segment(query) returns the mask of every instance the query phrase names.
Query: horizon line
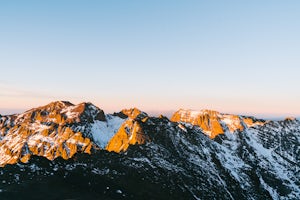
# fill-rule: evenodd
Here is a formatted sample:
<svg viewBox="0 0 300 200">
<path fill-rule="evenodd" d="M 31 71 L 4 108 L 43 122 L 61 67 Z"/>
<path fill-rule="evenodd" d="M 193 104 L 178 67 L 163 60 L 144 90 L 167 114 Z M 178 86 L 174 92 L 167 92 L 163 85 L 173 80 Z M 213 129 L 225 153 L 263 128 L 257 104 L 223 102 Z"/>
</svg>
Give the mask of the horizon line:
<svg viewBox="0 0 300 200">
<path fill-rule="evenodd" d="M 292 115 L 285 114 L 281 113 L 267 113 L 245 112 L 236 112 L 220 111 L 216 109 L 208 109 L 204 108 L 200 109 L 184 108 L 183 107 L 175 109 L 141 109 L 137 106 L 133 106 L 127 107 L 117 110 L 107 109 L 99 107 L 98 105 L 88 101 L 85 102 L 80 102 L 83 103 L 90 103 L 96 106 L 102 110 L 107 114 L 112 114 L 116 112 L 119 112 L 124 109 L 129 109 L 136 108 L 150 115 L 156 116 L 163 115 L 169 118 L 177 111 L 181 109 L 195 111 L 209 110 L 216 111 L 223 114 L 228 114 L 244 116 L 251 116 L 257 118 L 271 120 L 278 120 L 287 118 L 292 117 L 300 120 L 300 114 Z M 52 101 L 50 103 L 29 108 L 1 108 L 0 106 L 0 115 L 5 116 L 10 115 L 21 114 L 32 109 L 47 105 L 54 102 L 59 102 L 59 101 Z M 65 101 L 67 102 L 73 103 L 69 101 Z M 66 100 L 62 100 L 61 102 L 64 101 Z M 75 104 L 73 105 L 77 105 L 79 104 Z"/>
</svg>

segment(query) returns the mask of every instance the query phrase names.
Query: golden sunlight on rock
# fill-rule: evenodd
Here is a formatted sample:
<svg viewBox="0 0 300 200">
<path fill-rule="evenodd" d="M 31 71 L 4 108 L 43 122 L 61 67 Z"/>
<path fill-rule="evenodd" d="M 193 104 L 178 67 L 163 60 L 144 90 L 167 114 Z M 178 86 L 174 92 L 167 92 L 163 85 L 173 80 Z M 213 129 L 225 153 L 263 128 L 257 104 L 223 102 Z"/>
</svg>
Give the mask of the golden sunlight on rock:
<svg viewBox="0 0 300 200">
<path fill-rule="evenodd" d="M 172 116 L 171 121 L 176 122 L 189 123 L 200 127 L 206 135 L 213 139 L 220 134 L 224 134 L 227 130 L 231 133 L 238 131 L 243 131 L 245 127 L 244 126 L 250 127 L 258 125 L 262 125 L 265 123 L 261 121 L 256 121 L 254 122 L 252 118 L 242 117 L 235 115 L 223 114 L 216 111 L 207 110 L 197 111 L 185 110 L 181 109 Z"/>
<path fill-rule="evenodd" d="M 261 126 L 265 124 L 265 122 L 261 121 L 255 121 L 251 118 L 243 118 L 244 123 L 246 124 L 248 128 L 258 125 L 259 126 Z"/>
<path fill-rule="evenodd" d="M 16 117 L 10 116 L 4 118 L 2 117 L 0 122 L 2 126 L 6 125 L 8 121 L 11 121 L 11 126 L 6 126 L 0 130 L 3 138 L 0 142 L 0 154 L 2 155 L 0 158 L 0 166 L 3 166 L 7 164 L 13 164 L 19 162 L 27 163 L 32 155 L 43 156 L 50 160 L 60 157 L 64 159 L 68 159 L 72 157 L 78 152 L 91 153 L 91 148 L 93 147 L 92 142 L 89 138 L 84 137 L 81 132 L 75 131 L 71 128 L 71 126 L 65 123 L 66 121 L 74 123 L 82 115 L 86 115 L 84 112 L 89 104 L 80 104 L 79 109 L 82 112 L 68 115 L 64 113 L 74 107 L 74 105 L 68 102 L 54 102 L 44 106 L 30 110 Z"/>
<path fill-rule="evenodd" d="M 118 153 L 122 151 L 126 151 L 130 145 L 140 144 L 144 144 L 148 139 L 148 137 L 144 134 L 140 125 L 137 121 L 130 119 L 128 119 L 123 123 L 118 131 L 110 141 L 107 146 L 105 150 L 117 152 Z"/>
</svg>

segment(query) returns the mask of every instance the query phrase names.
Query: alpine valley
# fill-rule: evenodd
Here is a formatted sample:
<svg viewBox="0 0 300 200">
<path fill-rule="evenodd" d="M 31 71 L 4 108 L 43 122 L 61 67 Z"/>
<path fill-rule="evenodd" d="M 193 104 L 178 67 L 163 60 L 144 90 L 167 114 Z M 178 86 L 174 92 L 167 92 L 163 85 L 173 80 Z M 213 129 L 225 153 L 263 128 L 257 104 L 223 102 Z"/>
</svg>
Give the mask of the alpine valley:
<svg viewBox="0 0 300 200">
<path fill-rule="evenodd" d="M 108 114 L 91 103 L 82 103 L 77 105 L 64 101 L 57 101 L 44 106 L 32 109 L 20 114 L 0 116 L 0 200 L 13 199 L 238 199 L 300 199 L 300 121 L 293 118 L 288 118 L 282 121 L 263 120 L 252 117 L 226 114 L 208 110 L 196 111 L 180 109 L 169 119 L 163 116 L 153 117 L 135 108 L 123 110 L 117 113 Z"/>
</svg>

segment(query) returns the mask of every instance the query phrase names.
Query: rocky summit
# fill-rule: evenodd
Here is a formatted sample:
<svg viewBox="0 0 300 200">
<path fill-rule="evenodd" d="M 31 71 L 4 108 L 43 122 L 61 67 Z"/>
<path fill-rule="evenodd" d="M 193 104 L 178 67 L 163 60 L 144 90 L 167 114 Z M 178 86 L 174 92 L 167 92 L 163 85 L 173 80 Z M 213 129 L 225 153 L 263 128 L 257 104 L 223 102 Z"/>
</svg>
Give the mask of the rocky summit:
<svg viewBox="0 0 300 200">
<path fill-rule="evenodd" d="M 300 199 L 300 121 L 294 118 L 288 118 L 282 121 L 274 121 L 258 119 L 253 117 L 226 114 L 208 110 L 195 111 L 180 109 L 169 119 L 163 116 L 157 117 L 152 117 L 136 108 L 123 110 L 112 114 L 105 114 L 103 110 L 90 103 L 82 103 L 77 105 L 64 101 L 57 101 L 44 106 L 32 109 L 20 114 L 4 116 L 0 114 L 0 199 L 140 199 Z"/>
</svg>

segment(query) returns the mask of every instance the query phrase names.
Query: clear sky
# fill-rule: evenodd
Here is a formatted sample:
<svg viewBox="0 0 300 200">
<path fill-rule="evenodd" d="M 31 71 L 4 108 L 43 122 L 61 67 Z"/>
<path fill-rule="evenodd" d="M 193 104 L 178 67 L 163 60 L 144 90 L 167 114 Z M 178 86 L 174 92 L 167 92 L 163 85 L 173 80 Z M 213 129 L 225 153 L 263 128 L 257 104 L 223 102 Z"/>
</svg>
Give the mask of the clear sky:
<svg viewBox="0 0 300 200">
<path fill-rule="evenodd" d="M 300 0 L 263 0 L 209 1 L 195 0 L 154 0 L 148 1 L 134 0 L 84 1 L 74 0 L 22 1 L 9 0 L 0 2 L 0 112 L 5 114 L 24 110 L 45 104 L 55 100 L 68 100 L 74 103 L 89 101 L 108 112 L 117 111 L 123 108 L 136 107 L 146 111 L 159 111 L 163 112 L 186 108 L 199 110 L 207 108 L 230 113 L 253 114 L 261 116 L 300 116 Z"/>
</svg>

